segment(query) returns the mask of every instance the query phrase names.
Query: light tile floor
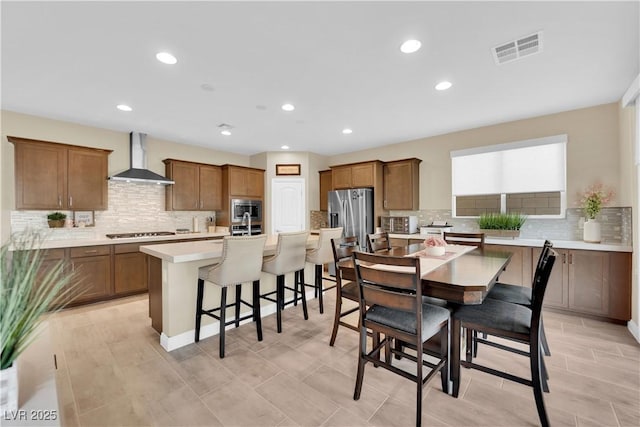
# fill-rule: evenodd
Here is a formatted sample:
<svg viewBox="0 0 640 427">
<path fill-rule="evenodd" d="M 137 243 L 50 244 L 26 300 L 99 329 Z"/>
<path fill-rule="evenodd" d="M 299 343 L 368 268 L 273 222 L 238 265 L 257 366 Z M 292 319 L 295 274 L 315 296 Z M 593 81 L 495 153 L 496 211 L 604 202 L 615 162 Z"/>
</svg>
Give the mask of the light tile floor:
<svg viewBox="0 0 640 427">
<path fill-rule="evenodd" d="M 328 346 L 334 306 L 332 291 L 327 293 L 324 314 L 319 315 L 316 299 L 309 303 L 310 319 L 304 322 L 300 306 L 289 308 L 283 313 L 283 334 L 276 334 L 274 315 L 263 320 L 264 340 L 258 343 L 253 322 L 227 331 L 226 358 L 218 359 L 218 339 L 213 337 L 168 353 L 159 344 L 158 334 L 151 328 L 146 295 L 62 311 L 52 321 L 54 344 L 58 362 L 57 383 L 63 426 L 126 426 L 151 425 L 187 426 L 414 426 L 415 384 L 390 372 L 367 365 L 361 398 L 357 402 L 352 399 L 357 363 L 357 333 L 345 328 L 340 329 L 335 347 Z M 545 398 L 552 426 L 640 426 L 640 347 L 625 327 L 578 317 L 546 312 L 545 325 L 552 353 L 547 360 L 551 391 Z M 422 420 L 425 426 L 539 426 L 531 388 L 475 371 L 463 369 L 460 396 L 456 399 L 441 392 L 439 379 L 435 377 L 425 391 Z M 481 346 L 478 360 L 528 376 L 528 359 Z"/>
</svg>

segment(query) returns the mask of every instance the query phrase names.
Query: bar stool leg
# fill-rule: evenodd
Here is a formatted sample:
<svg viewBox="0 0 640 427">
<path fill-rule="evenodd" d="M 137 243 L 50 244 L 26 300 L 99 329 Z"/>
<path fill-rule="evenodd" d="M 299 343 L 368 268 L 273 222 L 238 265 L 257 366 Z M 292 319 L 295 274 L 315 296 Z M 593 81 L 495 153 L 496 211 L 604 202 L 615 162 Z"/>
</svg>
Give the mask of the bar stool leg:
<svg viewBox="0 0 640 427">
<path fill-rule="evenodd" d="M 294 272 L 294 296 L 293 305 L 297 307 L 298 297 L 298 271 Z M 304 288 L 302 288 L 302 292 L 304 293 Z"/>
<path fill-rule="evenodd" d="M 319 299 L 319 311 L 322 315 L 324 313 L 323 302 L 323 283 L 322 279 L 323 265 L 317 264 L 315 267 L 315 294 Z"/>
<path fill-rule="evenodd" d="M 260 292 L 259 287 L 261 281 L 257 280 L 253 282 L 253 316 L 256 323 L 256 328 L 258 341 L 262 341 L 263 337 L 262 332 L 261 318 L 260 307 Z"/>
<path fill-rule="evenodd" d="M 304 319 L 308 321 L 308 314 L 306 297 L 305 288 L 304 272 L 304 268 L 295 273 L 296 278 L 294 288 L 297 290 L 299 283 L 301 290 L 302 301 L 303 309 Z M 322 299 L 319 300 L 322 301 Z"/>
<path fill-rule="evenodd" d="M 284 300 L 284 275 L 278 275 L 276 279 L 276 296 L 277 332 L 280 333 L 282 332 L 282 320 L 281 318 L 282 304 Z"/>
<path fill-rule="evenodd" d="M 226 312 L 227 286 L 221 288 L 221 303 L 220 310 L 219 329 L 220 327 L 219 334 L 220 339 L 219 348 L 219 354 L 220 358 L 224 358 L 225 334 L 226 324 L 225 326 L 226 321 L 225 318 Z"/>
<path fill-rule="evenodd" d="M 240 284 L 236 285 L 236 287 L 235 298 L 236 296 L 235 303 L 235 327 L 238 328 L 239 326 L 240 320 L 241 296 L 242 286 L 243 285 Z"/>
<path fill-rule="evenodd" d="M 198 279 L 197 297 L 196 306 L 196 315 L 195 338 L 195 342 L 199 342 L 200 334 L 201 323 L 202 309 L 203 298 L 204 284 L 204 279 Z"/>
</svg>

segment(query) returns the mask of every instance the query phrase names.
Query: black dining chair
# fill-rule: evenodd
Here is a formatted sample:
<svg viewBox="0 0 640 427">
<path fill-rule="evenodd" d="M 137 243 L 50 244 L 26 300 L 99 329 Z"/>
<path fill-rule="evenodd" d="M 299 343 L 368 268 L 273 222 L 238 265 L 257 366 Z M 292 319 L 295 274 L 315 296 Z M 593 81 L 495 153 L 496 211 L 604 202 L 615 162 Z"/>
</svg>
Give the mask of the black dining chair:
<svg viewBox="0 0 640 427">
<path fill-rule="evenodd" d="M 390 250 L 391 246 L 388 232 L 381 232 L 379 233 L 367 234 L 367 248 L 369 252 L 373 253 L 386 250 Z"/>
<path fill-rule="evenodd" d="M 353 400 L 358 400 L 361 394 L 366 363 L 370 362 L 375 366 L 382 367 L 416 383 L 416 426 L 421 426 L 423 388 L 439 371 L 443 377 L 448 373 L 448 336 L 450 313 L 448 309 L 422 302 L 420 259 L 413 257 L 395 257 L 356 251 L 352 254 L 359 291 L 360 333 L 357 376 Z M 434 335 L 440 335 L 441 351 L 436 363 L 432 363 L 423 357 L 423 345 Z M 414 362 L 416 367 L 409 372 L 400 368 L 396 359 L 391 357 L 391 352 Z M 410 353 L 399 350 L 391 345 L 396 339 L 412 347 L 416 351 Z M 371 331 L 373 337 L 371 349 L 368 349 L 367 328 Z M 381 360 L 380 353 L 385 348 L 385 359 Z M 430 369 L 425 377 L 424 366 Z M 380 340 L 380 335 L 384 335 L 384 339 Z"/>
<path fill-rule="evenodd" d="M 356 312 L 359 308 L 358 306 L 351 307 L 343 311 L 342 307 L 344 299 L 359 303 L 358 288 L 357 283 L 353 269 L 341 269 L 339 263 L 342 261 L 351 261 L 353 252 L 359 249 L 358 237 L 354 236 L 349 236 L 331 239 L 331 244 L 333 252 L 335 270 L 336 274 L 336 293 L 335 312 L 333 326 L 330 341 L 330 346 L 334 345 L 336 339 L 339 326 L 343 326 L 359 332 L 358 326 L 345 322 L 342 318 L 352 313 Z"/>
<path fill-rule="evenodd" d="M 451 357 L 452 367 L 453 396 L 458 397 L 460 380 L 460 366 L 477 370 L 532 387 L 540 423 L 545 427 L 550 425 L 543 398 L 544 379 L 542 351 L 540 345 L 541 317 L 543 300 L 551 272 L 556 259 L 556 252 L 550 248 L 536 269 L 532 286 L 533 291 L 531 308 L 520 305 L 493 299 L 486 299 L 481 305 L 462 305 L 457 307 L 453 314 L 452 341 Z M 471 338 L 472 330 L 528 345 L 528 352 L 499 343 L 486 340 L 478 340 L 479 343 L 490 345 L 496 348 L 529 357 L 531 380 L 473 362 L 473 352 Z M 467 338 L 466 360 L 460 362 L 461 327 L 466 330 Z"/>
</svg>

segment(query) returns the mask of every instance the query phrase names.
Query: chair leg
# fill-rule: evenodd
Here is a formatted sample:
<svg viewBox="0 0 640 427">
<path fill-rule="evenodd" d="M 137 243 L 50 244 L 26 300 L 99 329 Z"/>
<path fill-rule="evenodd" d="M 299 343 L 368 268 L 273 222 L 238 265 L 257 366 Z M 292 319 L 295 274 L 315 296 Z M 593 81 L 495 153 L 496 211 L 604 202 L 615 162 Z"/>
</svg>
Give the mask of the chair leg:
<svg viewBox="0 0 640 427">
<path fill-rule="evenodd" d="M 221 300 L 219 326 L 219 354 L 220 358 L 224 358 L 225 346 L 225 339 L 226 319 L 225 321 L 226 313 L 227 286 L 222 287 L 221 294 Z"/>
<path fill-rule="evenodd" d="M 241 294 L 242 288 L 242 284 L 237 284 L 236 287 L 235 298 L 236 296 L 235 303 L 235 327 L 237 328 L 239 327 L 240 319 Z"/>
<path fill-rule="evenodd" d="M 363 356 L 366 354 L 366 350 L 367 332 L 365 326 L 360 326 L 360 330 L 359 353 L 357 373 L 355 388 L 354 393 L 354 400 L 359 400 L 361 393 L 365 366 L 366 362 Z"/>
<path fill-rule="evenodd" d="M 253 284 L 253 318 L 256 323 L 257 338 L 261 342 L 263 338 L 261 321 L 260 292 L 260 281 L 256 279 Z"/>
<path fill-rule="evenodd" d="M 394 345 L 396 351 L 401 352 L 403 351 L 403 344 L 401 340 L 395 340 L 395 344 Z M 394 358 L 397 360 L 400 360 L 402 356 L 399 354 L 395 354 Z"/>
<path fill-rule="evenodd" d="M 196 315 L 195 322 L 196 320 L 195 331 L 195 342 L 199 342 L 200 337 L 200 333 L 202 312 L 203 295 L 204 287 L 204 279 L 198 279 L 197 292 L 196 311 Z"/>
<path fill-rule="evenodd" d="M 295 272 L 294 273 L 294 294 L 293 305 L 296 306 L 297 306 L 298 298 L 298 288 L 299 272 L 297 271 Z M 304 293 L 304 286 L 303 284 L 302 292 Z"/>
<path fill-rule="evenodd" d="M 282 304 L 284 300 L 284 275 L 278 275 L 276 279 L 276 302 L 277 328 L 277 332 L 280 333 L 282 332 L 282 317 L 281 319 Z"/>
<path fill-rule="evenodd" d="M 441 329 L 440 336 L 441 348 L 440 352 L 441 354 L 441 358 L 446 358 L 446 362 L 440 371 L 442 389 L 444 393 L 448 393 L 449 389 L 449 369 L 450 365 L 449 358 L 449 328 L 450 324 L 449 323 Z"/>
<path fill-rule="evenodd" d="M 541 372 L 541 352 L 539 346 L 539 340 L 530 341 L 530 360 L 532 383 L 537 410 L 540 419 L 541 427 L 548 427 L 550 424 L 546 411 L 543 395 Z"/>
<path fill-rule="evenodd" d="M 320 314 L 324 314 L 323 299 L 323 282 L 322 275 L 323 265 L 315 265 L 315 287 L 319 300 L 319 310 Z"/>
<path fill-rule="evenodd" d="M 423 357 L 423 353 L 422 346 L 418 345 L 416 349 L 417 363 L 417 370 L 416 374 L 417 378 L 416 401 L 416 427 L 420 427 L 421 425 L 422 406 L 423 386 L 423 363 L 422 365 Z"/>
<path fill-rule="evenodd" d="M 540 319 L 540 331 L 541 341 L 542 347 L 546 356 L 551 356 L 550 349 L 547 341 L 542 317 Z"/>
<path fill-rule="evenodd" d="M 460 355 L 461 333 L 461 321 L 454 319 L 451 334 L 451 358 L 450 362 L 451 366 L 452 394 L 452 396 L 457 398 L 459 393 L 460 379 L 460 361 L 461 353 Z"/>
<path fill-rule="evenodd" d="M 549 393 L 548 380 L 548 374 L 545 361 L 543 356 L 542 349 L 540 349 L 540 354 L 541 374 L 542 388 L 545 393 Z"/>
<path fill-rule="evenodd" d="M 319 272 L 318 273 L 319 265 L 316 264 L 314 267 L 315 272 L 314 283 L 314 298 L 318 298 L 318 289 L 319 289 L 317 285 L 318 279 L 317 279 Z M 321 274 L 321 271 L 320 272 Z"/>
<path fill-rule="evenodd" d="M 379 346 L 380 342 L 380 334 L 379 332 L 375 332 L 373 333 L 372 334 L 372 344 L 373 348 L 377 348 Z M 377 357 L 378 360 L 380 360 L 380 352 L 378 352 Z M 378 366 L 378 364 L 374 362 L 374 367 L 377 368 Z"/>
<path fill-rule="evenodd" d="M 339 327 L 339 323 L 341 318 L 342 303 L 342 299 L 339 288 L 340 287 L 336 286 L 336 295 L 335 310 L 333 326 L 330 341 L 330 346 L 334 346 L 335 341 L 337 336 L 337 332 Z"/>
<path fill-rule="evenodd" d="M 304 281 L 304 268 L 295 273 L 296 278 L 296 282 L 294 285 L 294 289 L 298 290 L 298 285 L 300 285 L 302 302 L 304 318 L 306 320 L 308 320 L 308 313 L 306 297 Z"/>
<path fill-rule="evenodd" d="M 476 331 L 467 328 L 465 329 L 466 341 L 466 361 L 468 362 L 472 362 L 473 354 L 473 348 L 474 342 L 475 340 L 473 338 Z"/>
</svg>

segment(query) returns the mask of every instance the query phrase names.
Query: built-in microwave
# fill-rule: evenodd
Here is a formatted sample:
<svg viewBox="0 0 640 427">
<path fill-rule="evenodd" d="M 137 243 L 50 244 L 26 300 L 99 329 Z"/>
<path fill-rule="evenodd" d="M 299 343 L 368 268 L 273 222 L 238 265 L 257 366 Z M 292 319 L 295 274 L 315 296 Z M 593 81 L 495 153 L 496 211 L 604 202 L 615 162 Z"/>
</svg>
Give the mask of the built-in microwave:
<svg viewBox="0 0 640 427">
<path fill-rule="evenodd" d="M 241 223 L 244 219 L 246 220 L 245 214 L 248 212 L 250 218 L 252 222 L 262 222 L 262 200 L 240 199 L 231 199 L 231 222 L 236 223 Z"/>
</svg>

